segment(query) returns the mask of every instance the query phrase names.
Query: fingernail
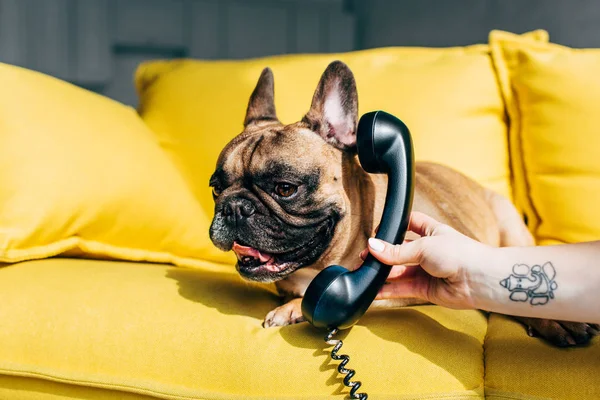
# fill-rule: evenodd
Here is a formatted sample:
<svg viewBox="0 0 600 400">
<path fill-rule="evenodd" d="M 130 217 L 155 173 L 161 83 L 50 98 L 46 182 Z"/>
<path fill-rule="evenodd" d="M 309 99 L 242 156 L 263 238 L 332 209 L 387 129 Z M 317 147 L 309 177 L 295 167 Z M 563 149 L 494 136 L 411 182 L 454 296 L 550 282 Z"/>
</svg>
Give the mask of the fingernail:
<svg viewBox="0 0 600 400">
<path fill-rule="evenodd" d="M 369 247 L 373 250 L 379 252 L 383 251 L 385 247 L 384 243 L 381 240 L 373 238 L 369 238 L 368 241 Z"/>
</svg>

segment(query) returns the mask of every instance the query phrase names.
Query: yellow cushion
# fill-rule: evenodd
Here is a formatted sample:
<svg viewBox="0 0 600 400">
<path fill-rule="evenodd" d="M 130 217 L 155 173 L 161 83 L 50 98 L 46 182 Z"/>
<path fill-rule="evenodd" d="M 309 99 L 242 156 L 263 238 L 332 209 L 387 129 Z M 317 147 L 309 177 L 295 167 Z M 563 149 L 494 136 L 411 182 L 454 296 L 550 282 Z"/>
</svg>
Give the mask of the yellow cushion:
<svg viewBox="0 0 600 400">
<path fill-rule="evenodd" d="M 213 202 L 208 183 L 219 153 L 228 141 L 242 131 L 246 105 L 262 69 L 268 65 L 273 71 L 275 79 L 275 101 L 279 119 L 286 124 L 298 121 L 307 112 L 319 79 L 329 62 L 339 59 L 347 63 L 354 73 L 357 81 L 360 114 L 379 108 L 393 113 L 406 122 L 412 131 L 417 159 L 437 161 L 452 166 L 507 197 L 511 197 L 505 113 L 487 45 L 475 45 L 467 47 L 445 48 L 386 48 L 337 54 L 279 56 L 240 61 L 203 61 L 193 60 L 153 61 L 142 64 L 136 72 L 136 83 L 140 98 L 140 113 L 156 134 L 162 146 L 171 156 L 193 189 L 203 208 L 207 219 L 213 217 Z M 535 31 L 525 35 L 533 40 L 546 40 L 545 31 Z"/>
<path fill-rule="evenodd" d="M 589 346 L 572 348 L 557 348 L 538 338 L 529 337 L 526 333 L 523 325 L 511 318 L 497 314 L 490 315 L 488 331 L 485 342 L 485 393 L 487 399 L 502 400 L 510 399 L 517 400 L 548 399 L 575 400 L 600 398 L 600 386 L 598 377 L 600 376 L 600 341 L 596 339 Z"/>
<path fill-rule="evenodd" d="M 600 101 L 600 49 L 573 49 L 558 45 L 527 41 L 503 31 L 491 32 L 490 38 L 495 66 L 498 71 L 511 125 L 510 133 L 511 155 L 513 161 L 515 200 L 528 218 L 531 229 L 539 243 L 546 244 L 592 240 L 600 239 L 600 210 L 597 206 L 600 195 L 600 160 L 598 151 L 600 145 L 598 105 Z"/>
<path fill-rule="evenodd" d="M 0 397 L 14 399 L 126 398 L 141 399 L 150 396 L 166 399 L 344 399 L 348 393 L 336 368 L 338 364 L 330 359 L 323 332 L 305 323 L 281 328 L 262 329 L 261 324 L 267 312 L 277 305 L 277 298 L 271 287 L 260 287 L 241 281 L 233 267 L 204 263 L 201 268 L 187 269 L 158 264 L 145 265 L 125 262 L 57 258 L 20 263 L 0 268 L 0 292 L 2 296 L 0 321 Z M 374 399 L 462 399 L 483 398 L 483 342 L 487 325 L 486 316 L 476 311 L 457 311 L 434 306 L 422 306 L 396 310 L 370 310 L 356 326 L 339 336 L 345 341 L 341 352 L 352 356 L 348 367 L 354 368 L 364 390 Z M 138 394 L 125 397 L 119 393 Z"/>
<path fill-rule="evenodd" d="M 216 251 L 208 240 L 206 230 L 207 219 L 172 162 L 162 151 L 155 138 L 134 110 L 121 104 L 39 73 L 0 63 L 0 190 L 0 261 L 11 262 L 48 257 L 60 254 L 80 255 L 194 265 L 199 257 Z"/>
</svg>

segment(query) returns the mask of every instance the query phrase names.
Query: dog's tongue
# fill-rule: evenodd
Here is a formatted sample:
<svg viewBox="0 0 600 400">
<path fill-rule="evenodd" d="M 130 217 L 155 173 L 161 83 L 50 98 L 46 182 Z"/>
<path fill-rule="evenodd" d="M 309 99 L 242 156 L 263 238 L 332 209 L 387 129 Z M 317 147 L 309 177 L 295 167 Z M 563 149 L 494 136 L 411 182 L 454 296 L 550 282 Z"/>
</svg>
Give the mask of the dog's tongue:
<svg viewBox="0 0 600 400">
<path fill-rule="evenodd" d="M 259 259 L 261 263 L 265 263 L 272 259 L 272 256 L 268 254 L 264 254 L 257 250 L 253 248 L 241 245 L 234 241 L 232 249 L 236 254 L 239 260 L 246 256 L 250 256 L 256 259 Z"/>
</svg>

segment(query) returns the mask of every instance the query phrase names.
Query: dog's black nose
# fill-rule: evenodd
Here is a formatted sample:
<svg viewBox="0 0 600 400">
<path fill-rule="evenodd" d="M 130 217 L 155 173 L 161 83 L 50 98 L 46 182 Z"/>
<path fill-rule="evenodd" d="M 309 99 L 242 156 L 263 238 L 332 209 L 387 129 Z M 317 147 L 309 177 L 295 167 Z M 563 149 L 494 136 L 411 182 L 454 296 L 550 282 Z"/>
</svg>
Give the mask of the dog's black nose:
<svg viewBox="0 0 600 400">
<path fill-rule="evenodd" d="M 253 204 L 248 200 L 243 198 L 233 198 L 227 202 L 224 206 L 222 211 L 223 215 L 229 223 L 234 223 L 242 220 L 247 218 L 251 216 L 255 213 L 255 208 Z"/>
</svg>

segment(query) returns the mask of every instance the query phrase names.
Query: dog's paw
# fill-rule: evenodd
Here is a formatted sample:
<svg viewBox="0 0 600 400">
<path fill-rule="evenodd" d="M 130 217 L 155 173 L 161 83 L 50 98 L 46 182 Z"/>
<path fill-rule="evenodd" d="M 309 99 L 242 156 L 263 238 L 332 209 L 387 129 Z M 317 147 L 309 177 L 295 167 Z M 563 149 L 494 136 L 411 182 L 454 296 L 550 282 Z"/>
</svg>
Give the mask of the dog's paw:
<svg viewBox="0 0 600 400">
<path fill-rule="evenodd" d="M 559 347 L 567 347 L 588 344 L 592 338 L 600 334 L 600 325 L 594 324 L 550 320 L 529 318 L 516 318 L 521 320 L 527 327 L 528 335 L 543 338 L 552 344 Z"/>
<path fill-rule="evenodd" d="M 267 328 L 272 327 L 284 326 L 306 321 L 301 312 L 301 299 L 299 297 L 298 299 L 294 299 L 268 313 L 263 323 L 263 327 Z"/>
</svg>

